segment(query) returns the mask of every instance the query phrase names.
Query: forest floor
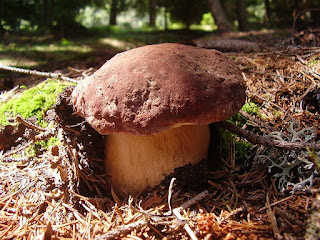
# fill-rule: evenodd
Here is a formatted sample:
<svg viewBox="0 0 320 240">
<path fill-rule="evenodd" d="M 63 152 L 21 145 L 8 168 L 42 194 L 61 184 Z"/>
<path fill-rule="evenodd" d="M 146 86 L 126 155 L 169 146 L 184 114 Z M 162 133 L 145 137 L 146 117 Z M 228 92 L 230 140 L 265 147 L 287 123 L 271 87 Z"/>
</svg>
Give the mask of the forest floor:
<svg viewBox="0 0 320 240">
<path fill-rule="evenodd" d="M 0 168 L 0 239 L 194 239 L 320 239 L 320 180 L 318 173 L 320 166 L 320 101 L 320 49 L 313 38 L 308 38 L 304 34 L 292 36 L 286 31 L 269 31 L 218 35 L 187 34 L 182 32 L 175 36 L 150 34 L 149 38 L 123 36 L 116 38 L 104 37 L 98 41 L 90 39 L 52 41 L 49 37 L 29 36 L 8 36 L 1 46 L 0 56 L 10 64 L 54 72 L 58 71 L 67 76 L 80 79 L 94 71 L 117 52 L 146 44 L 166 41 L 199 44 L 218 44 L 212 40 L 228 39 L 244 40 L 256 43 L 254 46 L 241 41 L 231 41 L 226 45 L 219 43 L 219 47 L 238 64 L 247 85 L 247 109 L 243 109 L 234 120 L 242 129 L 247 129 L 261 137 L 284 143 L 285 147 L 251 144 L 241 136 L 230 135 L 221 156 L 223 166 L 215 170 L 209 170 L 204 162 L 197 166 L 189 166 L 177 170 L 174 175 L 168 177 L 157 187 L 132 198 L 122 199 L 111 189 L 101 167 L 103 160 L 99 147 L 90 142 L 102 142 L 100 136 L 90 131 L 91 139 L 87 139 L 88 132 L 77 129 L 72 131 L 66 126 L 78 119 L 64 119 L 63 115 L 71 115 L 64 102 L 71 92 L 65 91 L 54 108 L 58 118 L 51 118 L 52 124 L 46 128 L 38 127 L 30 120 L 16 118 L 23 134 L 12 135 L 16 143 L 11 146 L 1 145 Z M 1 72 L 2 96 L 17 84 L 32 85 L 43 80 L 39 77 Z M 59 138 L 59 144 L 53 144 L 47 151 L 38 143 L 51 137 Z M 7 129 L 7 134 L 17 133 L 17 129 Z M 173 176 L 177 179 L 176 184 L 171 186 Z"/>
</svg>

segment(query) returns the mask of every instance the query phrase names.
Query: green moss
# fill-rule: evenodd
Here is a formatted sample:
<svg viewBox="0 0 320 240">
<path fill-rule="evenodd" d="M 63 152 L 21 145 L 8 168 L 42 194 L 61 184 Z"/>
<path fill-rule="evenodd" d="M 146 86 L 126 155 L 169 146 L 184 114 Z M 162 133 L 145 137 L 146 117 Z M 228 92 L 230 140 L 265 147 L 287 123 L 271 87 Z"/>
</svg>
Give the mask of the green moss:
<svg viewBox="0 0 320 240">
<path fill-rule="evenodd" d="M 59 145 L 61 144 L 60 140 L 56 137 L 52 137 L 47 140 L 41 140 L 34 143 L 34 144 L 27 148 L 24 154 L 29 157 L 33 157 L 38 155 L 42 153 L 43 151 L 50 150 L 48 149 L 52 146 Z"/>
<path fill-rule="evenodd" d="M 240 139 L 234 134 L 225 130 L 221 129 L 220 132 L 221 140 L 222 144 L 221 149 L 222 149 L 222 153 L 226 158 L 229 153 L 230 149 L 230 145 L 234 140 L 235 148 L 235 157 L 237 160 L 237 162 L 243 162 L 249 157 L 252 152 L 253 144 L 250 143 L 240 138 Z M 262 117 L 259 113 L 260 109 L 256 104 L 252 102 L 248 102 L 243 106 L 241 110 L 253 116 L 257 116 Z M 227 120 L 229 121 L 236 125 L 241 126 L 245 125 L 247 121 L 247 118 L 246 118 L 239 113 Z M 246 129 L 250 131 L 256 131 L 258 130 L 253 127 L 252 128 L 249 124 Z"/>
<path fill-rule="evenodd" d="M 259 111 L 259 107 L 254 103 L 253 102 L 249 102 L 245 104 L 242 108 L 242 110 L 250 114 L 254 115 L 258 115 Z"/>
<path fill-rule="evenodd" d="M 243 141 L 244 140 L 240 140 L 235 143 L 235 158 L 238 160 L 242 161 L 242 162 L 248 158 L 252 151 L 253 145 L 252 143 Z"/>
<path fill-rule="evenodd" d="M 0 125 L 4 126 L 9 124 L 8 117 L 14 117 L 19 114 L 26 119 L 36 115 L 37 118 L 37 123 L 41 126 L 46 126 L 47 124 L 44 120 L 45 112 L 50 109 L 55 102 L 58 95 L 62 91 L 64 87 L 71 85 L 71 83 L 50 79 L 49 79 L 34 87 L 26 90 L 19 96 L 8 101 L 0 105 Z"/>
<path fill-rule="evenodd" d="M 310 67 L 319 67 L 320 65 L 320 61 L 318 60 L 314 60 L 307 63 L 309 64 L 306 64 Z"/>
<path fill-rule="evenodd" d="M 239 162 L 243 162 L 248 158 L 252 151 L 253 145 L 253 144 L 242 139 L 240 139 L 234 134 L 223 129 L 220 129 L 221 144 L 222 142 L 221 148 L 222 152 L 221 152 L 225 159 L 230 153 L 230 143 L 231 145 L 233 141 L 235 145 L 235 157 L 238 163 Z"/>
<path fill-rule="evenodd" d="M 259 114 L 260 109 L 256 104 L 252 102 L 248 102 L 243 106 L 241 110 L 253 116 L 257 116 L 262 117 L 261 114 Z M 229 120 L 233 123 L 239 124 L 240 126 L 244 125 L 247 121 L 248 120 L 239 113 L 237 113 L 237 114 L 230 118 Z"/>
</svg>

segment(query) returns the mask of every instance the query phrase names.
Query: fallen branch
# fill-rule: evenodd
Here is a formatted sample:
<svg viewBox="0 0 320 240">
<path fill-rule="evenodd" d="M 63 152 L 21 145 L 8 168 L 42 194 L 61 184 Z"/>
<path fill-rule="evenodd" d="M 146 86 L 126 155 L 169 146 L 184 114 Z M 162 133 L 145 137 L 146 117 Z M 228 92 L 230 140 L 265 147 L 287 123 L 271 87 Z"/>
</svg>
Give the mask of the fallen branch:
<svg viewBox="0 0 320 240">
<path fill-rule="evenodd" d="M 39 76 L 48 78 L 52 78 L 60 80 L 62 80 L 78 84 L 78 81 L 68 77 L 62 76 L 62 74 L 52 73 L 46 72 L 42 72 L 35 70 L 25 69 L 14 67 L 2 65 L 0 63 L 0 69 L 4 70 L 9 71 L 26 74 L 31 75 Z"/>
<path fill-rule="evenodd" d="M 261 136 L 247 130 L 241 128 L 229 122 L 225 121 L 223 121 L 215 123 L 215 126 L 223 128 L 238 135 L 239 136 L 245 138 L 250 142 L 253 144 L 259 144 L 263 145 L 267 147 L 272 147 L 281 148 L 285 150 L 306 150 L 307 148 L 312 149 L 316 151 L 320 151 L 320 144 L 318 143 L 311 143 L 291 142 L 275 140 L 274 140 L 270 138 Z"/>
</svg>

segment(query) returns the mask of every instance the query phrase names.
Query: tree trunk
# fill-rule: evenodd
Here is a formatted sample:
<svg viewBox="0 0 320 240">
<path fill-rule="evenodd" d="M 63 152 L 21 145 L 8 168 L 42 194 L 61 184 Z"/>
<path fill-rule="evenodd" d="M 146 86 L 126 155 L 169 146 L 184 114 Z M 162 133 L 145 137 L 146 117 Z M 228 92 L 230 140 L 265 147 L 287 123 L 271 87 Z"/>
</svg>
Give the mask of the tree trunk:
<svg viewBox="0 0 320 240">
<path fill-rule="evenodd" d="M 165 30 L 169 29 L 168 28 L 168 2 L 169 1 L 165 0 L 165 4 L 164 8 L 165 6 L 164 16 L 165 26 Z"/>
<path fill-rule="evenodd" d="M 307 19 L 307 7 L 308 9 L 306 2 L 301 0 L 295 0 L 295 3 L 293 11 L 293 25 L 292 30 L 298 30 L 298 31 L 306 28 L 308 24 L 306 24 L 308 23 L 304 20 Z"/>
<path fill-rule="evenodd" d="M 308 2 L 308 3 L 306 7 L 308 9 L 310 9 L 310 17 L 313 25 L 315 26 L 319 26 L 320 20 L 320 2 L 318 1 L 312 1 Z"/>
<path fill-rule="evenodd" d="M 116 21 L 118 9 L 117 8 L 117 0 L 111 0 L 111 4 L 110 15 L 109 24 L 112 25 L 116 25 L 117 23 L 117 21 Z"/>
<path fill-rule="evenodd" d="M 54 14 L 53 9 L 55 4 L 54 1 L 56 0 L 49 0 L 48 3 L 48 10 L 49 8 L 47 19 L 47 25 L 50 26 L 52 25 L 53 17 Z"/>
<path fill-rule="evenodd" d="M 48 10 L 48 0 L 43 0 L 43 7 L 42 16 L 43 14 L 42 19 L 42 23 L 46 26 L 47 26 L 47 22 Z"/>
<path fill-rule="evenodd" d="M 41 16 L 40 27 L 47 28 L 51 26 L 53 13 L 54 0 L 42 0 L 42 9 Z"/>
<path fill-rule="evenodd" d="M 239 27 L 238 25 L 238 30 L 241 31 L 247 31 L 249 30 L 249 26 L 247 12 L 246 0 L 236 0 L 237 13 L 238 21 Z"/>
<path fill-rule="evenodd" d="M 4 7 L 3 0 L 0 0 L 0 34 L 4 31 L 2 23 L 3 15 L 3 11 Z"/>
<path fill-rule="evenodd" d="M 310 11 L 311 15 L 312 24 L 316 26 L 320 23 L 320 9 L 315 8 L 314 10 Z"/>
<path fill-rule="evenodd" d="M 224 11 L 220 2 L 220 0 L 208 0 L 208 4 L 209 8 L 211 11 L 216 24 L 217 24 L 218 28 L 219 31 L 224 32 L 229 32 L 232 30 L 229 22 Z"/>
<path fill-rule="evenodd" d="M 149 24 L 151 27 L 155 27 L 156 17 L 156 0 L 149 0 Z"/>
<path fill-rule="evenodd" d="M 48 27 L 48 13 L 49 9 L 48 4 L 48 0 L 42 0 L 42 7 L 41 16 L 40 27 Z"/>
<path fill-rule="evenodd" d="M 270 4 L 269 0 L 264 0 L 265 15 L 264 20 L 266 22 L 270 22 L 271 16 Z"/>
</svg>

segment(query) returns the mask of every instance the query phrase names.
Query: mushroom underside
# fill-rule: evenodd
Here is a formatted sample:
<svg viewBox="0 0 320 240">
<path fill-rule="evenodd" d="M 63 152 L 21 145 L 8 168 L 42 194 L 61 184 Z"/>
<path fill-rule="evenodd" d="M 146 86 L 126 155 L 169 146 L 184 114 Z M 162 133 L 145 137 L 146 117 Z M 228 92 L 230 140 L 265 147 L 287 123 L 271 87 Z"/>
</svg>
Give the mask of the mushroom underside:
<svg viewBox="0 0 320 240">
<path fill-rule="evenodd" d="M 105 148 L 106 158 L 106 173 L 111 176 L 111 182 L 114 188 L 122 195 L 126 194 L 137 195 L 149 187 L 153 187 L 160 183 L 166 176 L 173 172 L 175 168 L 191 164 L 195 164 L 207 157 L 210 138 L 209 125 L 185 125 L 179 127 L 173 128 L 166 131 L 148 136 L 135 135 L 119 133 L 106 136 Z"/>
</svg>

